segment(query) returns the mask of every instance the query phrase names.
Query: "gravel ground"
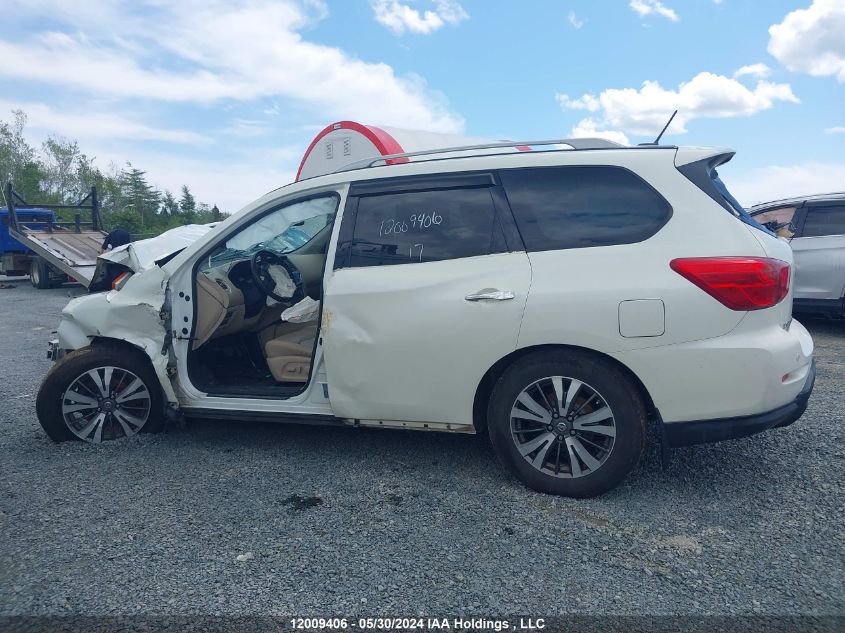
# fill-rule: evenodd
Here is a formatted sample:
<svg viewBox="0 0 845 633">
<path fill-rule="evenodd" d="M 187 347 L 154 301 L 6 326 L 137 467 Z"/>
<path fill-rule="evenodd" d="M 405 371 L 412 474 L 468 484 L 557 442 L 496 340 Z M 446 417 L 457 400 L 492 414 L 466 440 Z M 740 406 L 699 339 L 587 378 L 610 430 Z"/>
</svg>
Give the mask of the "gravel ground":
<svg viewBox="0 0 845 633">
<path fill-rule="evenodd" d="M 496 463 L 490 449 L 479 438 L 411 432 L 196 422 L 187 428 L 100 446 L 49 442 L 34 414 L 34 393 L 49 364 L 43 352 L 68 295 L 81 292 L 72 286 L 37 292 L 25 280 L 0 294 L 0 614 L 280 614 L 284 615 L 411 614 L 845 614 L 843 511 L 845 392 L 845 322 L 805 320 L 817 343 L 818 380 L 806 416 L 792 427 L 740 440 L 674 451 L 671 466 L 664 471 L 654 447 L 622 487 L 598 499 L 577 501 L 536 494 L 522 487 Z"/>
</svg>

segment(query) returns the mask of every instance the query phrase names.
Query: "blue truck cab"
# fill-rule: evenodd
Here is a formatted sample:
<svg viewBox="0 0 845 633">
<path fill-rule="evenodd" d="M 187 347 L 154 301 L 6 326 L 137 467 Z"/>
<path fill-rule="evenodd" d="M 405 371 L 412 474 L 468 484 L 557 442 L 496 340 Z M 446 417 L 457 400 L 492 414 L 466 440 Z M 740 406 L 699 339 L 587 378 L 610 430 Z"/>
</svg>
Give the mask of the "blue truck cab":
<svg viewBox="0 0 845 633">
<path fill-rule="evenodd" d="M 10 233 L 10 220 L 8 208 L 2 207 L 0 211 L 0 274 L 13 275 L 24 275 L 29 273 L 32 259 L 35 255 L 32 250 L 13 237 Z M 22 209 L 16 211 L 18 222 L 22 227 L 33 229 L 44 228 L 47 224 L 56 225 L 56 215 L 48 209 Z"/>
</svg>

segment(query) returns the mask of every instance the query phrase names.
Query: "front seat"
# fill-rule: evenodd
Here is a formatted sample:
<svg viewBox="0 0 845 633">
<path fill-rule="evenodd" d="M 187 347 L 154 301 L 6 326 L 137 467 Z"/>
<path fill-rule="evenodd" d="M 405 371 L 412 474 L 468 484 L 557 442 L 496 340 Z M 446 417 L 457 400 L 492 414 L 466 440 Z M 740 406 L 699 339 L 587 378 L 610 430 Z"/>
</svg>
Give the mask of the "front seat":
<svg viewBox="0 0 845 633">
<path fill-rule="evenodd" d="M 265 355 L 268 366 L 275 380 L 279 382 L 293 382 L 302 383 L 307 381 L 310 370 L 314 343 L 317 333 L 317 323 L 298 324 L 288 323 L 282 332 L 277 329 L 276 335 L 265 343 Z"/>
</svg>

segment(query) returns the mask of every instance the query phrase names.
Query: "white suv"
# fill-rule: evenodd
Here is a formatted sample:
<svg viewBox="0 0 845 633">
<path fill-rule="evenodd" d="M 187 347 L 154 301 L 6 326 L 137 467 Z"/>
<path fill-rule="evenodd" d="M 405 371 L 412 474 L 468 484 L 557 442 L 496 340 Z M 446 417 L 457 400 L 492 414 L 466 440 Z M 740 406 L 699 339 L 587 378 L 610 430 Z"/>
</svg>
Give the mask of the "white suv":
<svg viewBox="0 0 845 633">
<path fill-rule="evenodd" d="M 488 434 L 499 457 L 526 485 L 544 492 L 580 497 L 599 494 L 617 485 L 638 461 L 651 423 L 665 447 L 728 439 L 791 423 L 803 414 L 814 382 L 813 341 L 803 326 L 791 318 L 790 247 L 751 219 L 730 196 L 714 169 L 732 157 L 731 150 L 656 146 L 629 148 L 593 138 L 543 143 L 512 143 L 383 157 L 275 190 L 176 252 L 144 258 L 154 247 L 109 255 L 113 289 L 73 299 L 65 309 L 50 355 L 58 361 L 45 378 L 37 399 L 38 418 L 51 439 L 98 442 L 160 429 L 167 416 L 251 419 Z"/>
</svg>

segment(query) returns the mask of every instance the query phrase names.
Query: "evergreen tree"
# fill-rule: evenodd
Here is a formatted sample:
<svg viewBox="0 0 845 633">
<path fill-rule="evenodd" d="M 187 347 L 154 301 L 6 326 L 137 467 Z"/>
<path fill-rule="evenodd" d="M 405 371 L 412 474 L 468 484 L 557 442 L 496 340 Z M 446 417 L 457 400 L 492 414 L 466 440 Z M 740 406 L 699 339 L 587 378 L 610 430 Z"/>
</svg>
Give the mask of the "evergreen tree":
<svg viewBox="0 0 845 633">
<path fill-rule="evenodd" d="M 180 211 L 185 214 L 190 213 L 194 213 L 196 210 L 196 202 L 187 185 L 183 185 L 180 192 L 182 193 L 179 204 Z"/>
<path fill-rule="evenodd" d="M 146 172 L 132 166 L 131 163 L 127 163 L 127 169 L 123 171 L 120 188 L 124 210 L 132 210 L 139 214 L 142 224 L 146 227 L 151 225 L 158 211 L 161 192 L 156 191 L 146 180 Z"/>
<path fill-rule="evenodd" d="M 173 217 L 178 215 L 180 210 L 179 205 L 172 193 L 168 190 L 166 190 L 162 199 L 161 206 L 161 214 Z"/>
</svg>

